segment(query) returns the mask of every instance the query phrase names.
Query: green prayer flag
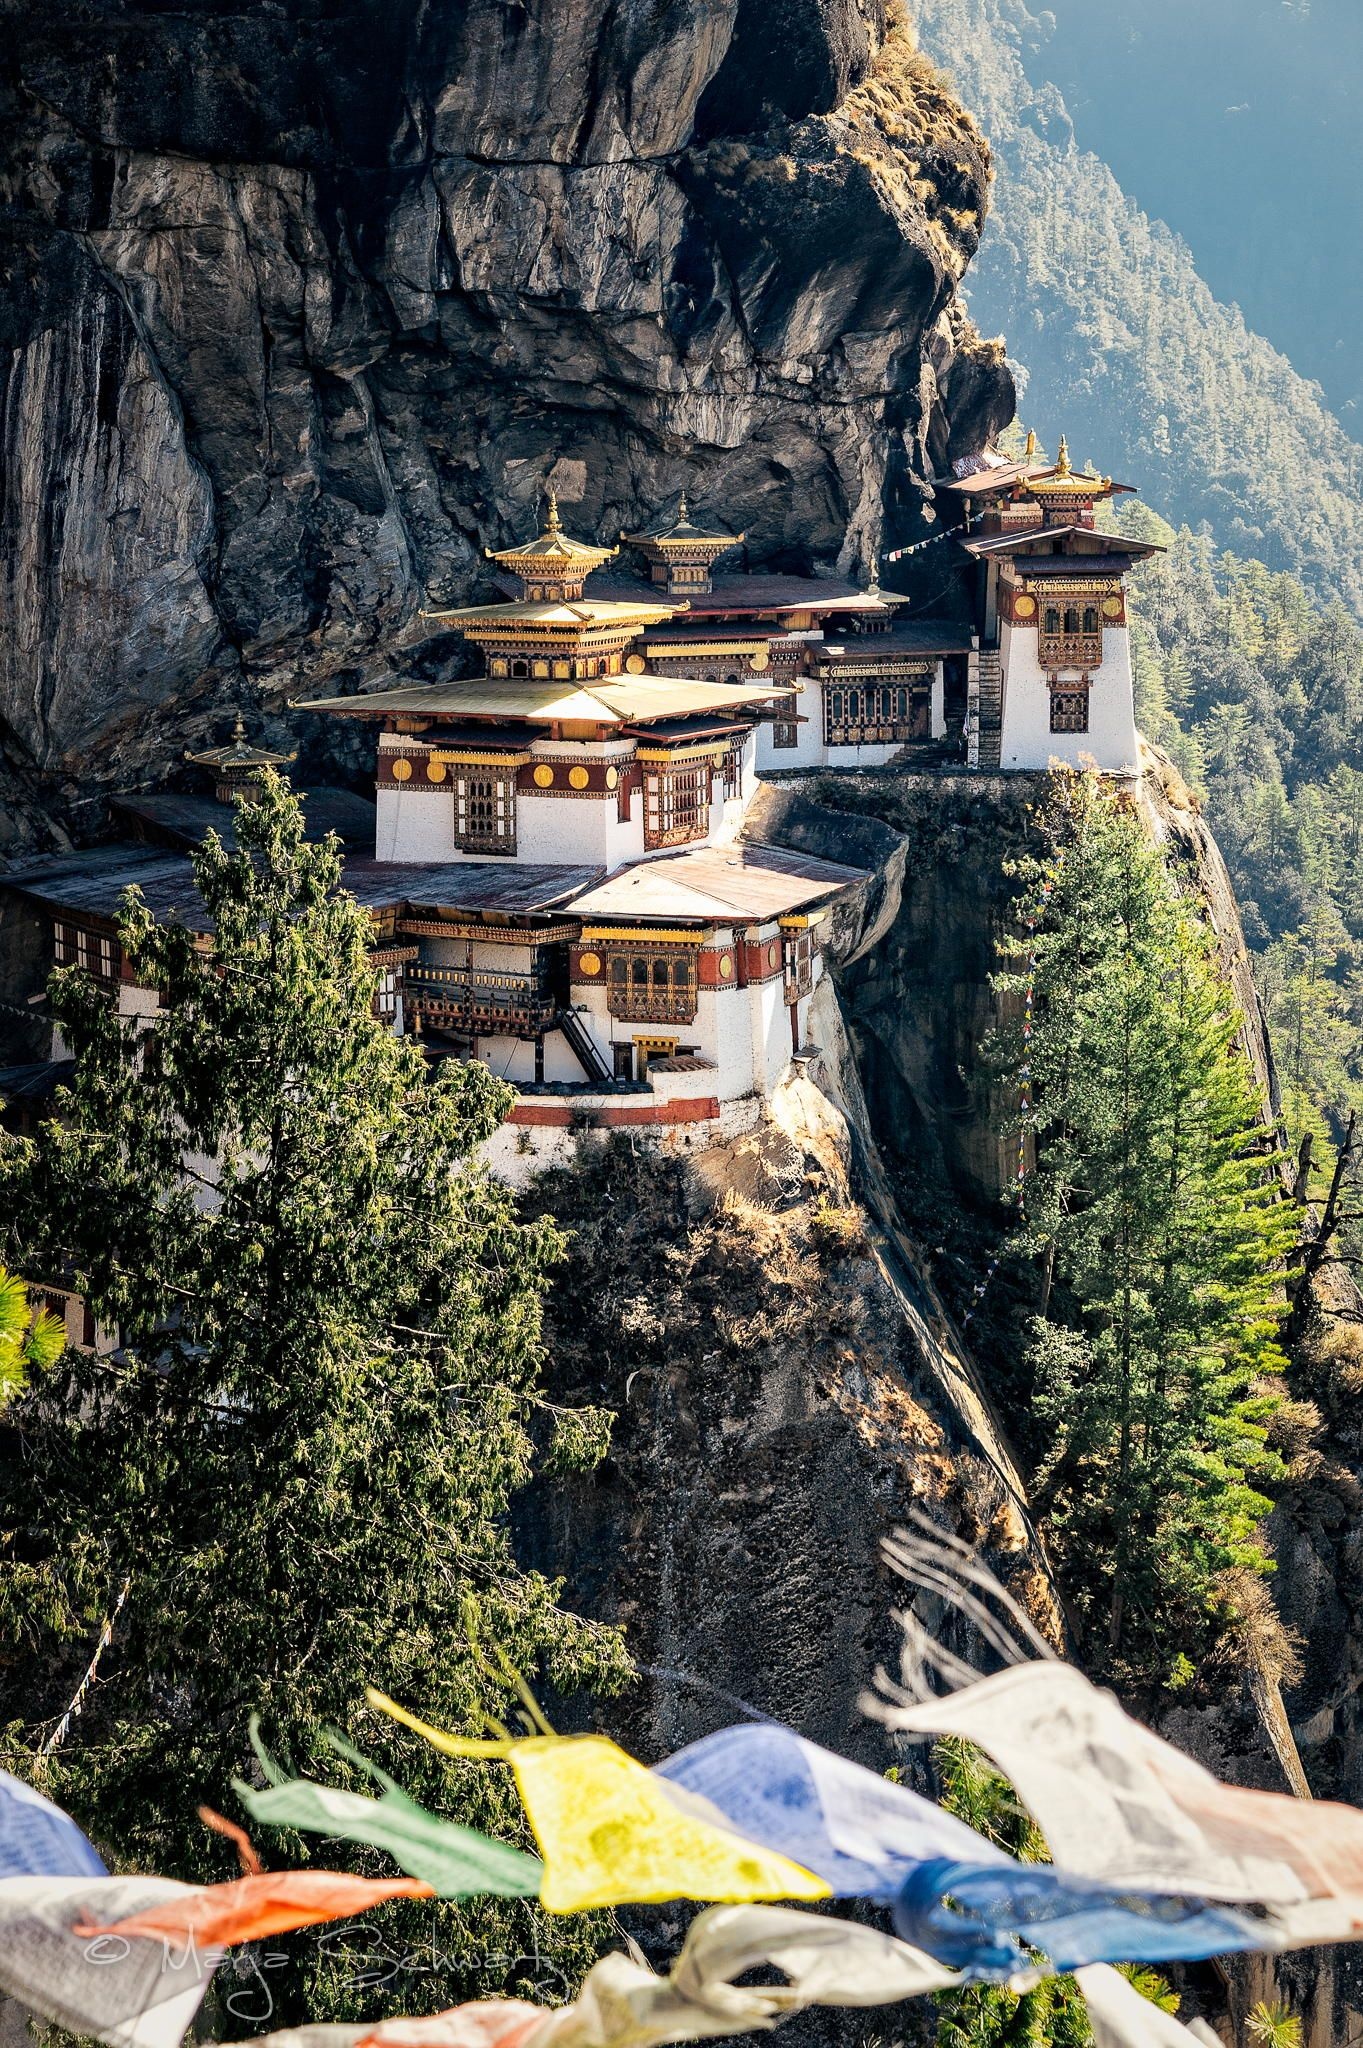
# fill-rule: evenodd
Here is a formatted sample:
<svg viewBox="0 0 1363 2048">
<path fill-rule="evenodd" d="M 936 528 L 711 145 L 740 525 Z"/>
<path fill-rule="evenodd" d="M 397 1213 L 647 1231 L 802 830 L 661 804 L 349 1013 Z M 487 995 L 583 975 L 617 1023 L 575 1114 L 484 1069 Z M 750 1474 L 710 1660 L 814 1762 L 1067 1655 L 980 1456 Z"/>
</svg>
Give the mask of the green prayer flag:
<svg viewBox="0 0 1363 2048">
<path fill-rule="evenodd" d="M 234 1779 L 234 1790 L 252 1819 L 263 1824 L 283 1826 L 383 1848 L 404 1872 L 429 1884 L 439 1896 L 449 1898 L 488 1894 L 510 1897 L 536 1897 L 544 1871 L 539 1860 L 460 1824 L 437 1817 L 418 1805 L 384 1772 L 335 1734 L 327 1736 L 336 1751 L 385 1787 L 378 1799 L 303 1778 L 288 1778 L 264 1749 L 253 1717 L 250 1737 L 269 1784 L 263 1791 Z"/>
</svg>

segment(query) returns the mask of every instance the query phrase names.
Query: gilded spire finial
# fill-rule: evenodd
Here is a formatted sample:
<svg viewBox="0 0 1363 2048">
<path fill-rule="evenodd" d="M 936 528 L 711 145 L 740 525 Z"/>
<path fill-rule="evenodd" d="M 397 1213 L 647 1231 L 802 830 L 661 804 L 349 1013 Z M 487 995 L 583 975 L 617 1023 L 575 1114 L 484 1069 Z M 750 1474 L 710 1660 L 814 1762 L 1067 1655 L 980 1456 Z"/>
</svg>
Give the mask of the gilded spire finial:
<svg viewBox="0 0 1363 2048">
<path fill-rule="evenodd" d="M 1037 437 L 1034 429 L 1029 429 L 1027 436 L 1024 453 L 1024 460 L 1031 461 L 1037 456 Z"/>
<path fill-rule="evenodd" d="M 1072 473 L 1068 442 L 1066 437 L 1062 435 L 1059 446 L 1059 451 L 1057 465 L 1057 474 L 1063 477 L 1067 477 Z"/>
<path fill-rule="evenodd" d="M 678 523 L 683 524 L 687 522 L 689 514 L 686 494 L 684 490 L 680 493 L 678 517 Z"/>
<path fill-rule="evenodd" d="M 561 530 L 556 489 L 550 484 L 547 489 L 548 506 L 547 517 L 547 531 L 554 534 Z"/>
<path fill-rule="evenodd" d="M 233 737 L 234 741 L 240 744 L 245 742 L 246 736 L 243 717 L 239 710 L 235 719 Z"/>
</svg>

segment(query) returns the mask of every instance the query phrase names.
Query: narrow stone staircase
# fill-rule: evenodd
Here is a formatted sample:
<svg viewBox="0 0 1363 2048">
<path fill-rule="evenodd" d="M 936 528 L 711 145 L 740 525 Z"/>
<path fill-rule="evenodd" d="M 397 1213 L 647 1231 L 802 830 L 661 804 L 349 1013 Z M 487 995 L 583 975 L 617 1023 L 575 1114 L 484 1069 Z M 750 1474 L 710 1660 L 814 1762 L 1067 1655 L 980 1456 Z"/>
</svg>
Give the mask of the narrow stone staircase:
<svg viewBox="0 0 1363 2048">
<path fill-rule="evenodd" d="M 997 649 L 981 649 L 978 656 L 979 692 L 979 766 L 980 770 L 999 769 L 1001 758 L 1002 684 L 1001 655 Z"/>
</svg>

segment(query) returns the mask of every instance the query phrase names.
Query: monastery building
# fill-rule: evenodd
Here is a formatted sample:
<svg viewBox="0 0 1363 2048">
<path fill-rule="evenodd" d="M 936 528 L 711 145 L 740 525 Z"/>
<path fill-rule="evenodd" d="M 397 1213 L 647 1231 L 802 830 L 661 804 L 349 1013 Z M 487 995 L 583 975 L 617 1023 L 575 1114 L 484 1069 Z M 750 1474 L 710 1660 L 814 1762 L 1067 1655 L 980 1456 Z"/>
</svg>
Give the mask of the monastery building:
<svg viewBox="0 0 1363 2048">
<path fill-rule="evenodd" d="M 1095 508 L 1126 487 L 1072 467 L 1064 443 L 1056 464 L 977 457 L 939 486 L 973 608 L 969 624 L 910 617 L 910 601 L 877 586 L 726 568 L 745 538 L 678 513 L 606 547 L 567 535 L 551 492 L 543 530 L 525 544 L 490 553 L 495 599 L 424 622 L 476 649 L 479 675 L 304 702 L 298 710 L 356 723 L 374 735 L 374 804 L 331 789 L 305 795 L 309 831 L 339 830 L 346 847 L 345 885 L 372 914 L 378 1009 L 397 1031 L 419 1033 L 433 1054 L 481 1060 L 516 1086 L 516 1104 L 488 1154 L 512 1178 L 562 1154 L 582 1127 L 637 1127 L 673 1145 L 734 1133 L 754 1121 L 791 1063 L 813 1055 L 809 1016 L 832 907 L 865 878 L 856 870 L 753 842 L 744 823 L 759 777 L 839 768 L 1043 769 L 1055 758 L 1132 775 L 1137 767 L 1125 575 L 1151 547 L 1096 530 Z M 17 1002 L 37 1002 L 53 961 L 82 964 L 129 1014 L 155 1012 L 156 994 L 131 985 L 115 936 L 123 891 L 136 881 L 158 918 L 202 919 L 187 855 L 210 825 L 231 839 L 231 806 L 266 767 L 292 760 L 251 746 L 240 724 L 231 743 L 189 758 L 214 780 L 214 796 L 133 795 L 114 805 L 125 841 L 11 870 L 0 882 L 0 932 Z M 54 1042 L 0 1073 L 11 1121 L 41 1102 L 65 1050 Z"/>
</svg>

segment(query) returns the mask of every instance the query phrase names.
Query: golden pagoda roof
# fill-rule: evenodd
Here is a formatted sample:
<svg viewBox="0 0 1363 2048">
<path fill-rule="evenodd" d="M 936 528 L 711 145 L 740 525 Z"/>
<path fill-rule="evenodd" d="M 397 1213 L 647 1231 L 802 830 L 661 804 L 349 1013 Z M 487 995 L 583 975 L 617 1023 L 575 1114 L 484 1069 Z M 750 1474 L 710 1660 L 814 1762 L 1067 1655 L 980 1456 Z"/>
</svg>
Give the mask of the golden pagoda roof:
<svg viewBox="0 0 1363 2048">
<path fill-rule="evenodd" d="M 956 465 L 966 472 L 938 480 L 937 488 L 976 498 L 989 498 L 1013 492 L 1021 496 L 1090 496 L 1128 494 L 1136 488 L 1084 468 L 1076 472 L 1072 465 L 1067 439 L 1061 439 L 1058 457 L 1054 464 L 1037 461 L 1035 434 L 1030 434 L 1024 455 L 1020 459 L 1002 461 L 992 456 L 972 457 L 972 466 Z"/>
<path fill-rule="evenodd" d="M 556 493 L 550 488 L 546 524 L 542 532 L 529 542 L 503 550 L 485 550 L 487 557 L 528 578 L 587 574 L 619 553 L 618 547 L 602 548 L 575 540 L 563 532 L 560 521 Z"/>
<path fill-rule="evenodd" d="M 686 495 L 681 493 L 677 517 L 673 521 L 633 534 L 621 531 L 621 540 L 627 544 L 664 551 L 670 545 L 687 549 L 697 547 L 713 548 L 716 555 L 741 544 L 746 537 L 744 532 L 733 535 L 708 532 L 691 522 Z"/>
<path fill-rule="evenodd" d="M 232 740 L 227 744 L 196 753 L 186 750 L 184 757 L 187 762 L 220 772 L 224 769 L 248 769 L 285 766 L 296 760 L 297 752 L 277 753 L 253 746 L 247 741 L 243 718 L 237 714 Z"/>
<path fill-rule="evenodd" d="M 611 725 L 633 723 L 743 707 L 791 694 L 787 685 L 774 681 L 735 686 L 697 679 L 644 675 L 616 677 L 580 684 L 520 680 L 476 679 L 396 687 L 388 690 L 295 703 L 296 709 L 347 716 L 374 718 L 401 716 L 433 719 L 494 717 L 547 725 L 572 721 Z"/>
<path fill-rule="evenodd" d="M 1084 470 L 1076 472 L 1072 468 L 1067 439 L 1061 436 L 1057 463 L 1048 471 L 1043 469 L 1022 479 L 1022 490 L 1033 495 L 1067 495 L 1084 496 L 1106 493 L 1112 489 L 1112 479 Z"/>
<path fill-rule="evenodd" d="M 687 608 L 685 603 L 658 603 L 580 598 L 519 601 L 421 613 L 424 619 L 458 625 L 461 629 L 472 624 L 528 624 L 575 629 L 585 626 L 646 626 L 656 624 Z"/>
</svg>

